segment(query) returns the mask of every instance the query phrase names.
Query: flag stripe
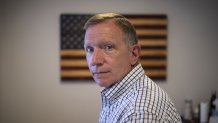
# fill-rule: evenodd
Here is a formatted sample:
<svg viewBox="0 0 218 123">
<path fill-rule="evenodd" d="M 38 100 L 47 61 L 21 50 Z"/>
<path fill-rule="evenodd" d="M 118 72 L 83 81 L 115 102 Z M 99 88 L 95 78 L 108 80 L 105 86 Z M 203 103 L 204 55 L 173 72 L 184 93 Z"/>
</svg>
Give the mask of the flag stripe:
<svg viewBox="0 0 218 123">
<path fill-rule="evenodd" d="M 71 81 L 80 82 L 86 82 L 83 80 L 92 80 L 93 82 L 93 80 L 92 76 L 76 76 L 78 77 L 71 76 L 67 77 L 65 76 L 61 76 L 61 81 L 64 82 L 73 82 Z M 165 78 L 157 78 L 158 80 L 163 79 Z"/>
<path fill-rule="evenodd" d="M 162 35 L 166 35 L 167 33 L 167 31 L 163 29 L 155 30 L 157 29 L 148 29 L 150 30 L 146 29 L 137 29 L 136 32 L 138 36 L 142 36 L 145 35 L 150 36 L 154 36 L 158 35 L 156 36 Z"/>
<path fill-rule="evenodd" d="M 168 27 L 165 25 L 135 25 L 133 26 L 137 29 L 146 29 L 144 28 L 149 29 L 157 29 L 155 30 L 161 29 L 165 29 Z"/>
<path fill-rule="evenodd" d="M 61 66 L 64 67 L 88 67 L 88 65 L 86 61 L 87 60 L 81 59 L 83 60 L 62 60 L 61 62 Z M 166 60 L 161 60 L 157 59 L 159 60 L 140 60 L 140 63 L 144 66 L 166 66 Z"/>
<path fill-rule="evenodd" d="M 165 48 L 167 44 L 165 39 L 159 39 L 153 40 L 149 39 L 151 40 L 145 39 L 141 39 L 137 42 L 142 46 L 165 46 Z"/>
<path fill-rule="evenodd" d="M 163 39 L 167 39 L 167 36 L 165 35 L 138 35 L 139 40 L 144 39 L 151 39 L 156 40 Z"/>
<path fill-rule="evenodd" d="M 146 50 L 142 50 L 141 52 L 141 56 L 166 56 L 166 52 L 167 53 L 165 49 L 150 49 Z"/>
<path fill-rule="evenodd" d="M 137 26 L 140 25 L 156 25 L 160 26 L 168 24 L 166 23 L 168 22 L 164 19 L 147 19 L 135 18 L 133 19 L 131 18 L 129 19 L 132 24 Z"/>
<path fill-rule="evenodd" d="M 166 56 L 166 50 L 164 49 L 146 49 L 141 51 L 141 56 Z M 64 56 L 74 57 L 75 55 L 75 57 L 80 56 L 78 55 L 79 53 L 81 57 L 82 56 L 86 57 L 85 56 L 85 51 L 83 50 L 64 50 L 61 52 L 61 56 L 65 57 Z"/>
<path fill-rule="evenodd" d="M 61 74 L 62 77 L 79 77 L 77 76 L 84 77 L 90 77 L 91 75 L 91 73 L 89 71 L 85 70 L 75 70 L 77 71 L 71 70 L 64 70 L 66 71 L 62 71 Z M 166 71 L 165 70 L 161 70 L 157 69 L 159 70 L 146 70 L 145 73 L 149 76 L 156 76 L 160 75 L 161 76 L 165 76 L 166 75 Z"/>
<path fill-rule="evenodd" d="M 65 60 L 75 60 L 86 59 L 85 56 L 78 57 L 76 56 L 61 56 L 61 60 L 62 59 L 61 61 Z M 144 55 L 146 56 L 140 56 L 141 59 L 148 59 L 146 60 L 153 59 L 166 59 L 166 56 L 151 56 L 153 55 L 148 56 Z"/>
<path fill-rule="evenodd" d="M 128 18 L 129 19 L 133 18 L 132 19 L 136 18 L 149 19 L 154 19 L 152 18 L 161 19 L 166 19 L 166 15 L 164 14 L 125 14 L 124 16 Z"/>
<path fill-rule="evenodd" d="M 72 67 L 70 66 L 75 67 L 79 67 L 84 66 L 88 67 L 87 61 L 84 59 L 80 59 L 82 60 L 62 60 L 61 62 L 61 66 L 68 67 Z"/>
<path fill-rule="evenodd" d="M 167 57 L 165 56 L 140 56 L 140 59 L 143 59 L 143 61 L 152 60 L 166 60 Z M 144 60 L 145 59 L 147 60 Z"/>
<path fill-rule="evenodd" d="M 71 70 L 64 70 L 66 71 L 62 71 L 61 74 L 62 77 L 77 77 L 78 76 L 83 77 L 87 77 L 91 76 L 91 73 L 87 70 L 75 70 L 77 71 Z"/>
<path fill-rule="evenodd" d="M 67 55 L 65 56 L 61 56 L 61 60 L 69 60 L 72 59 L 70 60 L 76 59 L 74 60 L 86 59 L 86 56 L 75 56 Z"/>
<path fill-rule="evenodd" d="M 87 70 L 87 66 L 62 66 L 61 69 L 62 71 L 71 70 Z M 143 67 L 147 70 L 151 69 L 152 70 L 156 70 L 154 69 L 158 70 L 159 69 L 166 70 L 166 66 L 160 66 L 162 65 L 158 66 L 150 66 L 152 65 L 146 66 L 144 65 Z"/>
<path fill-rule="evenodd" d="M 80 49 L 81 50 L 62 50 L 61 52 L 61 56 L 69 56 L 67 55 L 76 56 L 85 56 L 86 54 L 84 50 Z"/>
</svg>

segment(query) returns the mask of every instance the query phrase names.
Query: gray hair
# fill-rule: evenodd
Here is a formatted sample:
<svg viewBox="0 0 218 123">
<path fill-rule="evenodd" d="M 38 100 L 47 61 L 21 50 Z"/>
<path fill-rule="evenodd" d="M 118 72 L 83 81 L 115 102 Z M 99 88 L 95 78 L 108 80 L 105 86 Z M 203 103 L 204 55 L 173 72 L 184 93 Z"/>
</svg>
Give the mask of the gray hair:
<svg viewBox="0 0 218 123">
<path fill-rule="evenodd" d="M 128 46 L 131 46 L 138 43 L 138 39 L 134 26 L 130 23 L 128 19 L 121 15 L 116 13 L 103 13 L 95 15 L 92 17 L 85 23 L 84 28 L 86 30 L 90 27 L 106 21 L 107 20 L 111 19 L 114 20 L 115 24 L 119 27 L 120 27 L 124 34 L 124 38 L 125 42 Z"/>
</svg>

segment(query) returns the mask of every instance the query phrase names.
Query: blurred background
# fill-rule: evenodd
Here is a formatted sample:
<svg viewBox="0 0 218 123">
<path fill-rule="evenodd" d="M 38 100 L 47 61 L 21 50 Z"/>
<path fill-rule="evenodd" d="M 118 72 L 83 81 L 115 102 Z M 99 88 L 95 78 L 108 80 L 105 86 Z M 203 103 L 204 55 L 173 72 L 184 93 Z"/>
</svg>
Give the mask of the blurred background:
<svg viewBox="0 0 218 123">
<path fill-rule="evenodd" d="M 107 12 L 115 12 L 125 14 L 167 14 L 168 18 L 167 74 L 168 74 L 166 81 L 155 82 L 160 86 L 169 94 L 180 114 L 183 115 L 186 98 L 191 99 L 195 108 L 201 101 L 209 101 L 213 90 L 218 92 L 218 47 L 218 2 L 215 0 L 201 0 L 197 1 L 181 0 L 112 0 L 108 1 L 100 0 L 61 0 L 57 1 L 47 0 L 1 0 L 0 3 L 0 123 L 97 123 L 99 114 L 101 106 L 101 101 L 100 92 L 102 88 L 98 87 L 93 81 L 84 81 L 64 83 L 60 81 L 60 60 L 59 56 L 60 50 L 60 16 L 62 13 L 83 14 Z"/>
</svg>

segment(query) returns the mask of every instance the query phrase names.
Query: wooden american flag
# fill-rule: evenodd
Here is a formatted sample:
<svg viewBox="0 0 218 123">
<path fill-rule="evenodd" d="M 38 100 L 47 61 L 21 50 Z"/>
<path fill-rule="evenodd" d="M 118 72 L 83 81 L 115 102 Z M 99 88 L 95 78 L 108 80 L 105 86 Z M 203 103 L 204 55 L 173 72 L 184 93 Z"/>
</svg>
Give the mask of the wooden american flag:
<svg viewBox="0 0 218 123">
<path fill-rule="evenodd" d="M 167 80 L 167 16 L 164 14 L 139 14 L 135 15 L 125 14 L 123 15 L 128 18 L 135 27 L 141 47 L 142 51 L 141 50 L 140 62 L 145 70 L 145 74 L 154 80 Z M 92 15 L 90 14 L 62 14 L 60 17 L 60 27 L 61 31 L 60 44 L 60 76 L 62 81 L 85 80 L 91 80 L 92 78 L 90 71 L 89 73 L 88 65 L 86 61 L 85 52 L 83 48 L 84 33 L 83 27 L 85 23 Z"/>
</svg>

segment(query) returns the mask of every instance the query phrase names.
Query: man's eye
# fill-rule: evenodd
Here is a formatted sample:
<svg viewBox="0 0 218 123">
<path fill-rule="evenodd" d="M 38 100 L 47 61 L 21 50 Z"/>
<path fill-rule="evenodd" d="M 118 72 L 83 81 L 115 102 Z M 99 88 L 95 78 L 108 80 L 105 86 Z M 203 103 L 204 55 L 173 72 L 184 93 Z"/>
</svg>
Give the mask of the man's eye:
<svg viewBox="0 0 218 123">
<path fill-rule="evenodd" d="M 90 53 L 94 51 L 94 48 L 89 46 L 85 48 L 86 52 L 89 52 Z"/>
<path fill-rule="evenodd" d="M 112 45 L 104 45 L 104 49 L 107 51 L 109 51 L 113 50 L 114 46 Z"/>
</svg>

